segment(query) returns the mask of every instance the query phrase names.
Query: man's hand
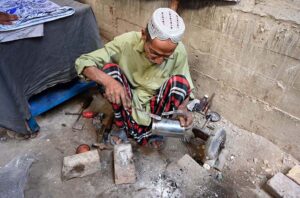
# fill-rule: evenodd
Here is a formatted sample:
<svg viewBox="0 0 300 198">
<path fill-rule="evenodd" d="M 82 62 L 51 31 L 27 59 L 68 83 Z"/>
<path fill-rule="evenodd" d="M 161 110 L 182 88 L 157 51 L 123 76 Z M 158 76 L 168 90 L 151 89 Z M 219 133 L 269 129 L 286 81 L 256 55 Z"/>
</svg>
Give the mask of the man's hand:
<svg viewBox="0 0 300 198">
<path fill-rule="evenodd" d="M 180 116 L 179 119 L 180 123 L 182 127 L 186 127 L 186 128 L 191 126 L 193 122 L 193 116 L 191 112 L 189 110 L 188 112 L 187 106 L 188 100 L 189 102 L 188 97 L 178 108 L 178 110 L 182 110 L 184 112 L 185 116 Z"/>
<path fill-rule="evenodd" d="M 189 127 L 191 126 L 193 122 L 193 118 L 192 113 L 188 111 L 186 107 L 184 108 L 178 108 L 181 110 L 185 112 L 185 116 L 180 116 L 179 119 L 180 123 L 182 127 Z"/>
<path fill-rule="evenodd" d="M 107 75 L 103 84 L 105 88 L 105 96 L 111 103 L 115 103 L 119 105 L 121 104 L 123 105 L 125 109 L 129 109 L 131 105 L 131 102 L 125 89 L 120 83 L 113 78 L 111 76 Z"/>
<path fill-rule="evenodd" d="M 18 19 L 17 15 L 13 15 L 1 12 L 0 13 L 0 24 L 5 25 L 10 25 L 13 23 L 11 22 Z"/>
<path fill-rule="evenodd" d="M 105 92 L 104 96 L 112 103 L 115 103 L 119 105 L 123 105 L 125 109 L 129 109 L 131 106 L 131 101 L 124 87 L 116 80 L 99 69 L 95 66 L 96 67 L 86 67 L 83 72 L 84 76 L 98 83 L 98 84 L 102 84 L 105 88 Z"/>
</svg>

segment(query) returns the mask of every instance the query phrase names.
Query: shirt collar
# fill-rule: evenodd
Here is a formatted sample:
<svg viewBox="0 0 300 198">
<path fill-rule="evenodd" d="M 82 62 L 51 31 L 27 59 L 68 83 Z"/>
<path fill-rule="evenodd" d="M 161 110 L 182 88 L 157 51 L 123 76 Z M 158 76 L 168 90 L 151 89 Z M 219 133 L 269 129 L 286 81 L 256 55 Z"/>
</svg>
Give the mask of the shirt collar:
<svg viewBox="0 0 300 198">
<path fill-rule="evenodd" d="M 144 40 L 141 38 L 139 42 L 134 46 L 134 49 L 139 52 L 142 53 L 144 52 Z M 168 59 L 174 59 L 174 53 L 173 53 Z M 175 51 L 174 52 L 176 51 L 176 48 Z"/>
</svg>

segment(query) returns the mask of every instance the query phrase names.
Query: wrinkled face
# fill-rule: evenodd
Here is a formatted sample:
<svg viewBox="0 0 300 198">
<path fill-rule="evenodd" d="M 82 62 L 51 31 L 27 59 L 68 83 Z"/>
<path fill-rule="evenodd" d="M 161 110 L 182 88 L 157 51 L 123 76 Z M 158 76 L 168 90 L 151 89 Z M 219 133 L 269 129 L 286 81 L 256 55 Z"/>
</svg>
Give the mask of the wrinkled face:
<svg viewBox="0 0 300 198">
<path fill-rule="evenodd" d="M 150 62 L 160 65 L 167 59 L 172 55 L 175 50 L 177 46 L 177 44 L 173 43 L 170 39 L 166 40 L 160 40 L 156 38 L 152 40 L 147 38 L 144 31 L 143 33 L 142 31 L 143 35 L 142 39 L 143 38 L 145 42 L 144 47 L 145 53 Z"/>
</svg>

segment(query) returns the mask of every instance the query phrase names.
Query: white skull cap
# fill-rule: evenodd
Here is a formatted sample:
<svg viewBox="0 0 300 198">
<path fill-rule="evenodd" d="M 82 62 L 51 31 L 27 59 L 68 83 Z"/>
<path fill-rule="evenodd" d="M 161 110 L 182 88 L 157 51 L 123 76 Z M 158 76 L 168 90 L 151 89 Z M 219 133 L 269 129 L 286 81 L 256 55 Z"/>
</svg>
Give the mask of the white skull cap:
<svg viewBox="0 0 300 198">
<path fill-rule="evenodd" d="M 176 12 L 169 8 L 159 8 L 154 11 L 154 12 L 149 22 L 148 23 L 148 29 L 151 39 L 157 38 L 160 40 L 164 40 L 171 39 L 172 43 L 177 43 L 181 40 L 185 30 L 185 25 L 182 18 L 176 13 Z"/>
</svg>

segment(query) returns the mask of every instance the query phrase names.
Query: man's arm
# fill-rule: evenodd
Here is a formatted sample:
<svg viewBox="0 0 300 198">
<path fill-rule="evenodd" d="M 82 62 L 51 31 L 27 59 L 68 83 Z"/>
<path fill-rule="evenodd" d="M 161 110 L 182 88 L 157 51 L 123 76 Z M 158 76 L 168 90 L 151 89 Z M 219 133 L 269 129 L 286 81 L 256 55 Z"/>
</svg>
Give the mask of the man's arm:
<svg viewBox="0 0 300 198">
<path fill-rule="evenodd" d="M 129 108 L 131 103 L 128 96 L 126 91 L 120 83 L 113 78 L 102 71 L 102 68 L 105 64 L 115 62 L 113 63 L 118 63 L 120 55 L 122 51 L 122 39 L 117 38 L 110 42 L 106 44 L 103 48 L 81 56 L 77 59 L 75 64 L 77 72 L 80 77 L 85 77 L 98 83 L 104 86 L 105 90 L 105 94 L 104 95 L 111 103 L 122 104 L 125 108 Z"/>
</svg>

